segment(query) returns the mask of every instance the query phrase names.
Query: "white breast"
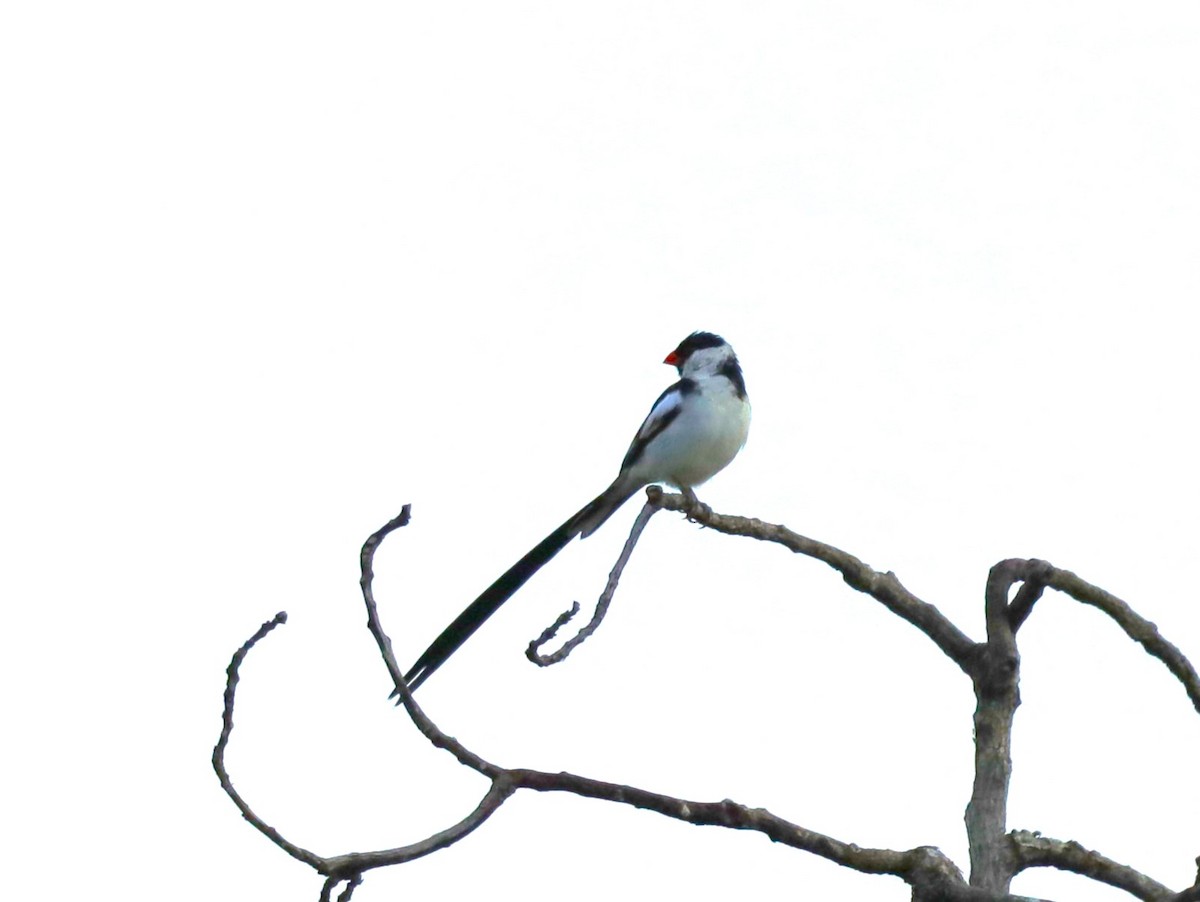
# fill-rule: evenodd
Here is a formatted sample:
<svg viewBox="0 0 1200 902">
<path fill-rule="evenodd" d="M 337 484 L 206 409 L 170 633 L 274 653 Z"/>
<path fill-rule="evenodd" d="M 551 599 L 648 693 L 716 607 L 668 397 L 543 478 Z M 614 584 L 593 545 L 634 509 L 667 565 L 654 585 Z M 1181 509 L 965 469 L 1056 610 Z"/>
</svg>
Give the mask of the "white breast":
<svg viewBox="0 0 1200 902">
<path fill-rule="evenodd" d="M 730 463 L 741 449 L 747 439 L 750 420 L 750 406 L 747 400 L 738 398 L 727 378 L 698 379 L 697 390 L 684 398 L 679 416 L 658 436 L 651 442 L 642 458 L 634 468 L 643 483 L 662 482 L 681 488 L 692 488 L 704 483 Z"/>
</svg>

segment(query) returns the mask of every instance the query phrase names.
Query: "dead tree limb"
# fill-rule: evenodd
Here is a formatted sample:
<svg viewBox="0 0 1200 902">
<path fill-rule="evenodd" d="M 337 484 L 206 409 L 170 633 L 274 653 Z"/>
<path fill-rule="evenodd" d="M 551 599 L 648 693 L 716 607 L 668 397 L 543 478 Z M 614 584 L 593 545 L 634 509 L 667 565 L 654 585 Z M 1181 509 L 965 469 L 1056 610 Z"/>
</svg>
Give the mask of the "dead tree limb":
<svg viewBox="0 0 1200 902">
<path fill-rule="evenodd" d="M 246 819 L 275 844 L 325 877 L 320 898 L 348 900 L 368 870 L 413 860 L 462 840 L 480 826 L 517 791 L 560 792 L 636 807 L 688 823 L 759 832 L 771 840 L 864 873 L 895 876 L 910 885 L 914 902 L 1031 902 L 1008 891 L 1012 877 L 1029 867 L 1053 867 L 1072 871 L 1122 889 L 1147 902 L 1200 902 L 1200 884 L 1177 894 L 1147 876 L 1071 841 L 1052 840 L 1027 831 L 1006 832 L 1006 806 L 1012 766 L 1010 750 L 1012 722 L 1020 702 L 1017 633 L 1048 586 L 1104 611 L 1181 681 L 1200 711 L 1200 681 L 1187 658 L 1120 599 L 1040 560 L 1006 560 L 991 569 L 985 591 L 987 641 L 974 642 L 935 607 L 908 591 L 893 574 L 876 571 L 852 555 L 772 523 L 718 514 L 691 498 L 649 488 L 645 520 L 657 509 L 683 511 L 695 522 L 721 532 L 773 542 L 828 564 L 846 581 L 919 629 L 970 678 L 975 689 L 976 779 L 966 816 L 971 862 L 970 881 L 942 851 L 926 845 L 905 850 L 865 848 L 808 829 L 761 808 L 750 808 L 731 800 L 712 802 L 693 801 L 573 774 L 499 767 L 441 730 L 415 702 L 392 651 L 392 642 L 382 627 L 373 593 L 373 559 L 386 536 L 409 523 L 410 506 L 366 540 L 361 551 L 361 586 L 367 620 L 402 705 L 418 730 L 435 746 L 448 752 L 461 764 L 487 778 L 489 785 L 476 807 L 457 822 L 420 841 L 392 849 L 322 856 L 294 844 L 258 816 L 235 790 L 223 762 L 231 733 L 239 665 L 253 646 L 287 618 L 283 612 L 262 626 L 234 655 L 229 666 L 222 729 L 212 760 L 222 786 Z M 636 536 L 632 537 L 600 601 L 609 599 Z"/>
</svg>

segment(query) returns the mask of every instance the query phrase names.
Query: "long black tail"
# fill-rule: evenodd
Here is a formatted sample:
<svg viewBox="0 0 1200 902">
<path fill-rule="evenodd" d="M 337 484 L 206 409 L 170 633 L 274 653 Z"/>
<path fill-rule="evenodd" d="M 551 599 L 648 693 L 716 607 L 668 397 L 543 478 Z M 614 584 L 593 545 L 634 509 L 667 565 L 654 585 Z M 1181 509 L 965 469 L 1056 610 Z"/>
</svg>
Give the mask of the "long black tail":
<svg viewBox="0 0 1200 902">
<path fill-rule="evenodd" d="M 627 488 L 619 479 L 604 492 L 550 534 L 498 578 L 449 625 L 442 632 L 420 656 L 405 677 L 410 689 L 414 691 L 438 669 L 471 635 L 537 572 L 577 535 L 590 535 L 640 487 Z"/>
</svg>

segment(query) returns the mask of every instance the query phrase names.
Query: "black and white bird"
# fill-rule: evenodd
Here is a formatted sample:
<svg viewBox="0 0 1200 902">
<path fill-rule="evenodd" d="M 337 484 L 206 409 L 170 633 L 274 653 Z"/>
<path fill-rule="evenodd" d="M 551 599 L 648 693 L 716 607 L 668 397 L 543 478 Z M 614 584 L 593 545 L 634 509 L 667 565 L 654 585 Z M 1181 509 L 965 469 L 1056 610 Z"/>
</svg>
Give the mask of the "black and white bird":
<svg viewBox="0 0 1200 902">
<path fill-rule="evenodd" d="M 666 483 L 689 493 L 731 463 L 747 439 L 751 411 L 741 368 L 732 347 L 720 336 L 700 330 L 688 336 L 662 361 L 677 368 L 681 378 L 660 395 L 633 439 L 616 478 L 606 490 L 550 534 L 490 586 L 437 637 L 404 677 L 413 691 L 435 672 L 505 601 L 576 536 L 588 537 L 639 489 L 651 483 Z"/>
</svg>

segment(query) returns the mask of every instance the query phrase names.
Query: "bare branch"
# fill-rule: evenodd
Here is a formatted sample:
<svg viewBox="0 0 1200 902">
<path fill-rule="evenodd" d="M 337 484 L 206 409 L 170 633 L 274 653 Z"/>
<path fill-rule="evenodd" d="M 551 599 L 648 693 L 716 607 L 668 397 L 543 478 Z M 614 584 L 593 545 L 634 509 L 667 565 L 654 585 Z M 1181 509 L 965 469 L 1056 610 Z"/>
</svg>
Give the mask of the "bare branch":
<svg viewBox="0 0 1200 902">
<path fill-rule="evenodd" d="M 539 649 L 554 636 L 559 628 L 570 620 L 579 610 L 579 604 L 574 601 L 570 610 L 562 614 L 527 647 L 526 657 L 539 666 L 548 666 L 564 660 L 572 650 L 593 634 L 603 620 L 613 597 L 624 569 L 648 521 L 660 509 L 647 503 L 637 517 L 622 550 L 609 576 L 591 619 L 575 636 L 565 642 L 559 650 L 547 655 L 540 654 Z"/>
<path fill-rule="evenodd" d="M 222 787 L 248 822 L 291 856 L 319 870 L 323 860 L 314 853 L 290 842 L 255 813 L 235 789 L 225 767 L 224 756 L 233 727 L 233 717 L 236 689 L 239 679 L 239 668 L 246 655 L 258 642 L 279 625 L 286 623 L 287 617 L 286 612 L 279 612 L 272 620 L 265 622 L 254 635 L 235 652 L 227 669 L 227 683 L 224 695 L 223 728 L 213 752 L 212 763 Z"/>
<path fill-rule="evenodd" d="M 1097 608 L 1114 620 L 1130 638 L 1139 643 L 1148 654 L 1160 660 L 1183 685 L 1196 710 L 1200 713 L 1200 677 L 1191 663 L 1176 646 L 1161 636 L 1155 624 L 1145 619 L 1120 598 L 1085 581 L 1072 572 L 1047 565 L 1047 585 L 1065 593 L 1079 601 Z"/>
<path fill-rule="evenodd" d="M 347 882 L 346 886 L 338 898 L 338 902 L 349 902 L 356 887 L 362 883 L 362 874 L 354 874 Z"/>
<path fill-rule="evenodd" d="M 368 628 L 376 641 L 401 703 L 418 729 L 434 746 L 451 752 L 459 762 L 493 779 L 501 774 L 501 769 L 468 750 L 454 739 L 441 731 L 424 713 L 416 702 L 393 653 L 391 640 L 383 630 L 378 615 L 377 605 L 373 596 L 373 558 L 385 536 L 409 523 L 411 506 L 406 504 L 399 515 L 368 537 L 360 552 L 360 585 L 368 615 Z"/>
<path fill-rule="evenodd" d="M 553 773 L 516 768 L 509 774 L 515 786 L 543 792 L 567 792 L 580 796 L 623 804 L 650 811 L 694 825 L 706 825 L 761 832 L 773 841 L 804 850 L 865 873 L 904 876 L 912 869 L 906 856 L 913 854 L 883 849 L 866 849 L 840 841 L 789 822 L 762 808 L 753 809 L 728 799 L 720 802 L 701 802 L 685 800 L 629 786 L 601 781 L 569 773 Z"/>
<path fill-rule="evenodd" d="M 800 535 L 781 525 L 770 524 L 757 519 L 713 513 L 706 504 L 689 504 L 685 496 L 665 493 L 658 486 L 649 486 L 646 491 L 649 503 L 666 510 L 686 512 L 693 521 L 726 534 L 753 538 L 782 545 L 792 551 L 820 560 L 839 572 L 848 585 L 873 597 L 891 611 L 918 628 L 964 671 L 971 674 L 978 646 L 935 607 L 914 595 L 902 585 L 894 573 L 876 571 L 854 556 L 835 547 Z"/>
<path fill-rule="evenodd" d="M 1011 659 L 1010 669 L 1015 669 L 1017 662 L 1017 652 L 1013 628 L 1010 622 L 1008 596 L 1012 586 L 1016 582 L 1026 580 L 1030 562 L 1020 559 L 1009 559 L 998 563 L 991 568 L 985 588 L 985 614 L 989 643 Z"/>
<path fill-rule="evenodd" d="M 571 621 L 580 610 L 580 606 L 577 601 L 573 601 L 571 607 L 562 613 L 534 639 L 528 645 L 525 653 L 527 658 L 542 667 L 555 662 L 549 659 L 553 656 L 543 656 L 538 653 L 539 649 L 556 636 L 559 629 Z M 594 622 L 599 615 L 599 604 L 593 616 Z"/>
<path fill-rule="evenodd" d="M 450 845 L 472 832 L 489 817 L 515 791 L 504 771 L 474 755 L 435 727 L 414 702 L 392 653 L 390 640 L 379 626 L 371 585 L 373 578 L 371 566 L 375 552 L 385 535 L 408 523 L 410 507 L 405 506 L 402 513 L 366 540 L 361 557 L 363 594 L 367 604 L 371 632 L 375 636 L 410 717 L 433 744 L 451 752 L 463 763 L 482 773 L 493 777 L 491 786 L 474 811 L 458 823 L 422 841 L 398 848 L 376 852 L 350 854 L 326 858 L 294 844 L 260 818 L 235 790 L 225 768 L 224 755 L 232 732 L 234 706 L 240 666 L 251 648 L 277 626 L 286 622 L 287 616 L 283 611 L 266 623 L 236 651 L 227 670 L 227 684 L 224 697 L 223 729 L 213 752 L 213 765 L 221 785 L 248 821 L 283 850 L 327 877 L 320 896 L 322 902 L 331 901 L 333 892 L 343 880 L 346 884 L 339 896 L 339 902 L 348 902 L 366 870 L 414 859 Z"/>
<path fill-rule="evenodd" d="M 1038 902 L 1029 898 L 968 886 L 960 870 L 938 848 L 923 846 L 903 851 L 859 847 L 792 823 L 762 808 L 750 808 L 729 799 L 719 802 L 689 801 L 623 785 L 594 780 L 569 773 L 553 773 L 518 769 L 509 772 L 515 786 L 541 791 L 562 791 L 585 797 L 625 804 L 699 826 L 714 826 L 759 832 L 772 841 L 811 853 L 845 867 L 864 873 L 897 876 L 913 887 L 917 898 L 939 899 L 948 902 Z"/>
<path fill-rule="evenodd" d="M 490 786 L 474 810 L 454 825 L 420 841 L 396 848 L 324 858 L 293 844 L 257 816 L 235 790 L 224 766 L 224 754 L 232 731 L 234 701 L 240 665 L 251 648 L 287 618 L 284 612 L 267 622 L 234 654 L 228 669 L 222 733 L 213 753 L 213 766 L 224 789 L 250 823 L 287 852 L 326 876 L 320 900 L 329 902 L 340 885 L 339 902 L 348 902 L 367 870 L 410 861 L 451 845 L 477 829 L 519 789 L 563 792 L 637 807 L 688 823 L 754 831 L 772 840 L 864 873 L 893 875 L 911 885 L 913 902 L 1037 902 L 1007 893 L 1012 875 L 1030 867 L 1047 866 L 1069 870 L 1122 889 L 1151 902 L 1200 902 L 1200 885 L 1176 894 L 1141 874 L 1074 843 L 1053 840 L 1022 831 L 1004 834 L 1012 716 L 1019 702 L 1017 679 L 1019 664 L 1014 634 L 1049 585 L 1102 610 L 1178 676 L 1200 711 L 1200 681 L 1188 660 L 1120 599 L 1042 561 L 1008 560 L 993 566 L 986 589 L 987 643 L 974 643 L 934 607 L 907 591 L 893 573 L 879 573 L 848 553 L 760 520 L 715 514 L 692 497 L 665 494 L 654 486 L 599 601 L 591 623 L 546 662 L 560 660 L 598 627 L 644 525 L 657 509 L 683 510 L 693 521 L 725 533 L 770 541 L 822 561 L 841 573 L 846 582 L 920 629 L 973 680 L 979 705 L 975 714 L 977 786 L 967 816 L 972 858 L 972 885 L 939 849 L 924 846 L 902 851 L 861 847 L 802 827 L 761 808 L 752 809 L 733 801 L 696 802 L 572 774 L 503 768 L 482 758 L 436 726 L 415 702 L 382 627 L 373 593 L 373 558 L 384 537 L 409 523 L 410 506 L 365 541 L 360 557 L 362 590 L 369 626 L 401 702 L 416 727 L 432 743 L 489 780 Z M 1010 604 L 1009 593 L 1016 582 L 1024 583 Z"/>
<path fill-rule="evenodd" d="M 1016 596 L 1008 607 L 1008 617 L 1013 633 L 1017 631 L 1027 618 L 1044 591 L 1051 567 L 1047 562 L 1038 560 L 1028 560 L 1021 577 L 1024 581 Z"/>
<path fill-rule="evenodd" d="M 1017 872 L 1033 867 L 1051 867 L 1076 873 L 1125 891 L 1145 902 L 1165 902 L 1176 898 L 1173 891 L 1130 867 L 1114 861 L 1097 852 L 1085 848 L 1077 842 L 1056 840 L 1030 831 L 1011 831 L 1009 838 L 1017 866 Z"/>
<path fill-rule="evenodd" d="M 327 878 L 323 885 L 318 902 L 332 902 L 332 894 L 337 885 L 345 881 L 347 885 L 338 896 L 337 902 L 349 902 L 353 895 L 354 890 L 362 883 L 362 873 L 357 873 L 347 878 L 331 876 Z"/>
<path fill-rule="evenodd" d="M 1008 619 L 1014 632 L 1024 623 L 1046 587 L 1054 588 L 1102 611 L 1115 621 L 1130 638 L 1142 645 L 1147 653 L 1160 660 L 1183 685 L 1196 710 L 1200 712 L 1200 677 L 1194 667 L 1178 648 L 1159 633 L 1155 624 L 1145 619 L 1120 598 L 1082 579 L 1072 572 L 1058 568 L 1043 560 L 1031 559 L 1026 561 L 1016 560 L 1002 562 L 1011 578 L 1005 591 L 1016 581 L 1023 580 L 1024 584 L 1008 608 Z"/>
<path fill-rule="evenodd" d="M 433 744 L 451 752 L 463 764 L 492 779 L 492 786 L 475 812 L 458 825 L 419 843 L 383 852 L 350 854 L 327 861 L 331 873 L 351 875 L 372 868 L 414 859 L 460 839 L 488 818 L 516 789 L 569 792 L 581 796 L 627 804 L 690 823 L 756 831 L 775 841 L 812 853 L 861 872 L 898 876 L 914 887 L 914 898 L 958 902 L 1022 902 L 1022 898 L 968 886 L 955 864 L 936 848 L 920 847 L 902 852 L 885 849 L 866 849 L 824 835 L 784 820 L 764 809 L 752 809 L 731 800 L 716 803 L 688 801 L 628 786 L 600 781 L 568 773 L 551 773 L 525 769 L 503 769 L 481 758 L 435 726 L 415 702 L 391 651 L 391 642 L 382 629 L 372 591 L 374 554 L 384 536 L 409 522 L 407 505 L 400 515 L 368 539 L 361 554 L 363 596 L 368 610 L 368 626 L 378 645 L 404 707 L 419 729 Z M 698 523 L 716 517 L 701 506 L 692 506 Z M 648 520 L 656 506 L 649 504 L 640 517 Z M 625 552 L 631 551 L 636 536 L 632 535 Z M 622 559 L 614 573 L 619 577 Z"/>
<path fill-rule="evenodd" d="M 864 873 L 897 876 L 920 892 L 919 898 L 941 899 L 952 902 L 1033 902 L 1004 892 L 994 892 L 968 886 L 958 868 L 938 848 L 923 846 L 903 851 L 859 847 L 792 823 L 762 808 L 750 808 L 729 799 L 719 802 L 689 801 L 628 786 L 595 780 L 568 773 L 554 773 L 518 769 L 508 772 L 515 786 L 543 792 L 559 791 L 635 807 L 698 826 L 716 826 L 762 833 L 772 841 L 811 853 L 845 867 Z"/>
<path fill-rule="evenodd" d="M 1008 795 L 1012 769 L 1011 754 L 1011 734 L 1016 709 L 1020 702 L 1018 687 L 1019 657 L 1008 613 L 1008 594 L 1014 582 L 1023 578 L 1027 569 L 1023 560 L 1009 560 L 998 563 L 990 570 L 985 590 L 985 612 L 988 640 L 974 667 L 973 681 L 977 702 L 974 716 L 975 774 L 971 796 L 965 815 L 971 865 L 971 885 L 995 891 L 1007 891 L 1014 871 L 1009 847 L 1005 840 Z"/>
<path fill-rule="evenodd" d="M 514 793 L 514 788 L 509 781 L 506 774 L 500 774 L 490 787 L 475 809 L 465 818 L 456 824 L 421 841 L 393 849 L 361 853 L 355 852 L 333 857 L 326 860 L 326 873 L 336 877 L 347 877 L 380 867 L 404 863 L 427 855 L 453 844 L 468 835 L 484 823 Z"/>
</svg>

